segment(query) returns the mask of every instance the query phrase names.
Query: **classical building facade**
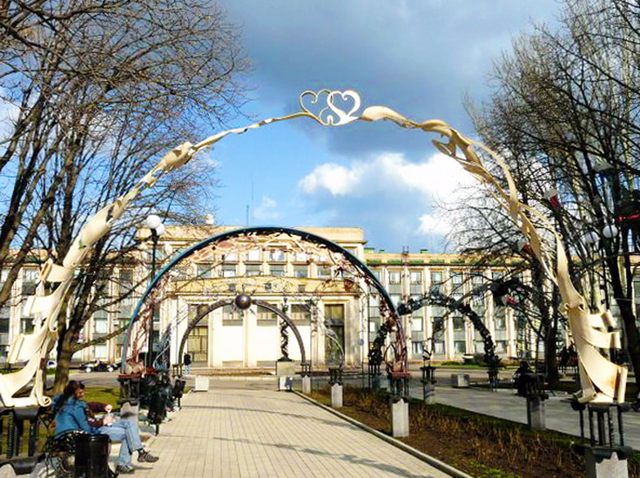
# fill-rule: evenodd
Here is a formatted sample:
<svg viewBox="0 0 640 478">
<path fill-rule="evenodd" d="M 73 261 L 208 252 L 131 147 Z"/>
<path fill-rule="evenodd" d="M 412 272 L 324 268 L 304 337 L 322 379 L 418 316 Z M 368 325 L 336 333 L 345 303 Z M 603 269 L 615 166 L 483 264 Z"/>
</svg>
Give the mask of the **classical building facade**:
<svg viewBox="0 0 640 478">
<path fill-rule="evenodd" d="M 178 361 L 179 346 L 190 321 L 202 314 L 202 318 L 190 331 L 184 346 L 197 363 L 214 367 L 269 367 L 282 356 L 280 322 L 273 313 L 255 305 L 241 312 L 230 303 L 237 294 L 244 293 L 283 310 L 297 328 L 307 354 L 316 365 L 325 365 L 338 343 L 347 365 L 357 367 L 366 362 L 368 347 L 380 325 L 379 296 L 357 278 L 351 280 L 337 263 L 320 249 L 301 245 L 299 238 L 282 235 L 259 240 L 242 238 L 214 245 L 177 263 L 170 271 L 155 309 L 156 342 L 167 349 L 173 363 Z M 434 289 L 455 298 L 465 296 L 474 310 L 482 317 L 494 341 L 499 356 L 516 358 L 536 349 L 535 336 L 513 309 L 496 304 L 485 284 L 498 279 L 506 272 L 503 265 L 478 268 L 469 257 L 451 254 L 388 252 L 367 247 L 363 231 L 358 228 L 300 228 L 339 245 L 367 266 L 385 288 L 394 304 L 420 298 Z M 483 340 L 466 317 L 436 306 L 426 306 L 403 318 L 410 360 L 421 360 L 425 345 L 432 352 L 434 360 L 461 360 L 464 356 L 483 352 Z M 99 338 L 126 324 L 149 279 L 151 244 L 149 240 L 142 258 L 118 269 L 110 279 L 105 305 L 132 290 L 128 297 L 114 306 L 98 310 L 85 326 L 81 341 Z M 32 318 L 22 316 L 24 298 L 35 293 L 38 274 L 36 265 L 25 267 L 14 287 L 14 300 L 0 311 L 0 350 L 4 356 L 15 334 L 31 330 Z M 234 228 L 203 225 L 187 227 L 170 226 L 156 245 L 159 265 L 165 265 L 187 248 L 203 240 Z M 87 348 L 76 354 L 75 360 L 119 360 L 124 334 L 111 340 Z M 292 359 L 300 360 L 300 347 L 291 332 L 287 351 Z M 204 315 L 203 311 L 220 300 L 228 303 Z M 147 239 L 150 231 L 140 230 L 140 239 Z M 146 351 L 142 342 L 138 350 Z"/>
</svg>

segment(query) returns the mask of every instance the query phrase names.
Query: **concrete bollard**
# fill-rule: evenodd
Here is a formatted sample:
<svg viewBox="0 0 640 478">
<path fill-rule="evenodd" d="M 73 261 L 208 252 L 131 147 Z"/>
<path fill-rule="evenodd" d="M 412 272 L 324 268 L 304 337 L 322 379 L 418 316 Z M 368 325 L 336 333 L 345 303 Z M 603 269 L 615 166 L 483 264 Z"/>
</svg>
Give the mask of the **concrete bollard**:
<svg viewBox="0 0 640 478">
<path fill-rule="evenodd" d="M 311 377 L 309 376 L 303 376 L 302 379 L 302 393 L 305 394 L 310 394 L 311 392 Z"/>
<path fill-rule="evenodd" d="M 528 425 L 531 430 L 546 430 L 545 411 L 545 407 L 544 402 L 541 397 L 528 397 L 526 401 L 527 403 L 527 419 Z"/>
<path fill-rule="evenodd" d="M 202 391 L 206 391 L 205 392 L 209 390 L 209 378 L 205 376 L 197 376 L 196 375 L 195 380 L 194 392 Z"/>
<path fill-rule="evenodd" d="M 468 388 L 470 385 L 470 378 L 469 374 L 452 374 L 451 377 L 452 386 L 455 388 Z"/>
<path fill-rule="evenodd" d="M 292 389 L 293 382 L 293 378 L 289 376 L 281 376 L 279 377 L 278 378 L 278 390 L 281 391 L 291 391 Z"/>
<path fill-rule="evenodd" d="M 409 436 L 409 404 L 405 399 L 401 398 L 396 401 L 392 401 L 391 405 L 392 427 L 392 437 L 404 437 Z"/>
<path fill-rule="evenodd" d="M 336 383 L 331 386 L 331 404 L 332 408 L 341 408 L 343 405 L 343 386 Z"/>
<path fill-rule="evenodd" d="M 629 478 L 628 467 L 628 463 L 627 459 L 619 459 L 617 453 L 613 452 L 609 458 L 598 458 L 594 455 L 594 448 L 586 447 L 585 452 L 586 478 Z"/>
</svg>

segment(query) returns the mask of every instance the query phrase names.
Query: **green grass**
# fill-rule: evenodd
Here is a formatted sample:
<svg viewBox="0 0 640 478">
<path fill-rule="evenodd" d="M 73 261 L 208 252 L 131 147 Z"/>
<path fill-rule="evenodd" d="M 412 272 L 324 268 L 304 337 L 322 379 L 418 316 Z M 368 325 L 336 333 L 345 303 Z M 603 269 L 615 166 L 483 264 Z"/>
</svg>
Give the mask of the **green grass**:
<svg viewBox="0 0 640 478">
<path fill-rule="evenodd" d="M 86 394 L 84 399 L 88 402 L 98 402 L 111 404 L 114 410 L 119 410 L 120 406 L 118 402 L 120 395 L 120 386 L 113 387 L 97 386 L 87 386 L 85 390 Z"/>
</svg>

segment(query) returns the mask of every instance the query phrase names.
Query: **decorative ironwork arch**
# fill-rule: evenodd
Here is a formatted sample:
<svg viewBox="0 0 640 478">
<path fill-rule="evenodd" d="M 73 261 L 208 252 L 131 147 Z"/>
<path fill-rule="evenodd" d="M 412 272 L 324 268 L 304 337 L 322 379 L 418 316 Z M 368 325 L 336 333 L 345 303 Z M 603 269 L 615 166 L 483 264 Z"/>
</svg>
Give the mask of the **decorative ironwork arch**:
<svg viewBox="0 0 640 478">
<path fill-rule="evenodd" d="M 202 311 L 198 313 L 196 317 L 189 322 L 180 342 L 178 353 L 178 363 L 182 365 L 184 349 L 189 335 L 201 320 L 210 313 L 217 309 L 234 303 L 234 299 L 226 299 L 215 302 Z M 306 365 L 306 355 L 303 340 L 295 324 L 288 315 L 278 308 L 267 302 L 253 299 L 251 303 L 266 309 L 274 313 L 284 321 L 286 322 L 293 332 L 299 345 L 301 356 L 301 363 Z"/>
<path fill-rule="evenodd" d="M 140 315 L 147 300 L 153 296 L 154 290 L 166 280 L 167 274 L 183 260 L 205 248 L 225 241 L 242 237 L 255 237 L 282 234 L 297 237 L 303 241 L 320 245 L 332 252 L 341 254 L 347 262 L 339 266 L 346 268 L 345 272 L 354 273 L 358 279 L 362 279 L 380 295 L 380 315 L 385 319 L 379 330 L 373 346 L 369 352 L 369 362 L 380 364 L 385 356 L 388 349 L 392 351 L 391 357 L 387 362 L 388 373 L 401 374 L 407 374 L 407 354 L 403 328 L 389 294 L 376 277 L 367 266 L 351 253 L 334 242 L 313 233 L 285 227 L 249 227 L 224 232 L 210 237 L 182 251 L 159 271 L 149 284 L 147 288 L 137 303 L 130 318 L 122 350 L 122 369 L 124 370 L 128 356 L 127 352 L 134 324 Z M 387 350 L 383 349 L 385 344 L 387 333 L 393 329 L 397 330 L 395 342 L 389 345 Z"/>
</svg>

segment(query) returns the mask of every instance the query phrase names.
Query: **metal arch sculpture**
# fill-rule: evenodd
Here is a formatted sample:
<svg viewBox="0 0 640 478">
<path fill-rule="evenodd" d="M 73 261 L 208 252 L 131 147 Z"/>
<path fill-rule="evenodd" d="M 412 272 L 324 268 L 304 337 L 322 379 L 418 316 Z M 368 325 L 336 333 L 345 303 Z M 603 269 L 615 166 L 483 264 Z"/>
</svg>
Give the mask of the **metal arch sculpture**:
<svg viewBox="0 0 640 478">
<path fill-rule="evenodd" d="M 500 364 L 500 360 L 495 351 L 495 345 L 489 331 L 479 315 L 473 310 L 469 304 L 463 301 L 434 290 L 425 295 L 419 299 L 411 299 L 405 304 L 398 305 L 398 312 L 401 316 L 409 314 L 413 311 L 427 305 L 444 307 L 450 310 L 459 312 L 468 318 L 476 330 L 481 336 L 483 340 L 484 352 L 484 360 L 488 367 L 489 379 L 492 386 L 496 385 L 498 370 Z"/>
<path fill-rule="evenodd" d="M 370 354 L 370 360 L 381 360 L 386 355 L 383 349 L 387 332 L 396 327 L 396 342 L 389 345 L 389 349 L 393 351 L 387 365 L 389 373 L 402 374 L 408 374 L 406 347 L 404 340 L 400 340 L 404 335 L 402 324 L 398 317 L 391 299 L 386 290 L 365 264 L 347 250 L 331 241 L 312 233 L 284 227 L 248 227 L 225 232 L 210 237 L 184 250 L 163 267 L 151 281 L 136 305 L 132 313 L 123 343 L 122 356 L 122 370 L 125 370 L 128 353 L 128 349 L 134 324 L 142 314 L 148 299 L 157 291 L 159 286 L 166 280 L 169 272 L 183 260 L 203 249 L 233 239 L 244 237 L 258 238 L 263 236 L 282 235 L 294 236 L 303 241 L 320 245 L 329 251 L 342 255 L 345 260 L 335 264 L 344 272 L 354 275 L 365 282 L 380 295 L 380 314 L 385 320 L 381 328 L 385 333 L 381 340 L 376 341 L 377 349 L 374 354 Z"/>
<path fill-rule="evenodd" d="M 234 304 L 234 299 L 218 301 L 210 305 L 189 322 L 181 340 L 178 352 L 178 360 L 180 365 L 182 365 L 182 358 L 184 353 L 184 349 L 189 335 L 200 321 L 210 313 L 219 308 L 228 305 Z M 269 303 L 261 300 L 252 299 L 252 303 L 258 306 L 266 309 L 274 313 L 284 321 L 290 327 L 293 332 L 300 349 L 301 357 L 301 363 L 303 366 L 307 363 L 306 358 L 306 354 L 302 338 L 294 322 L 290 319 L 286 313 Z"/>
<path fill-rule="evenodd" d="M 386 106 L 372 106 L 357 114 L 361 103 L 359 95 L 353 90 L 341 91 L 304 91 L 299 98 L 300 111 L 290 115 L 266 119 L 241 128 L 236 128 L 220 132 L 194 145 L 188 142 L 177 147 L 162 158 L 159 163 L 128 192 L 96 213 L 81 229 L 61 264 L 55 264 L 51 258 L 40 270 L 40 284 L 48 283 L 57 284 L 50 295 L 36 297 L 26 308 L 27 313 L 34 316 L 34 332 L 28 335 L 19 334 L 10 347 L 8 363 L 27 362 L 21 370 L 0 376 L 0 397 L 5 407 L 18 406 L 49 405 L 50 399 L 44 395 L 44 385 L 40 369 L 57 336 L 58 317 L 71 285 L 75 269 L 81 265 L 94 243 L 109 233 L 114 221 L 120 218 L 127 207 L 142 191 L 153 186 L 160 176 L 180 167 L 192 159 L 196 153 L 232 134 L 239 134 L 273 123 L 300 118 L 309 118 L 324 126 L 341 126 L 360 120 L 369 122 L 387 120 L 401 127 L 440 135 L 445 141 L 432 140 L 438 150 L 456 161 L 490 190 L 495 199 L 509 214 L 527 240 L 534 255 L 550 278 L 558 286 L 578 354 L 582 389 L 581 402 L 623 402 L 628 368 L 612 363 L 599 349 L 619 347 L 620 341 L 619 332 L 609 332 L 606 327 L 610 317 L 610 311 L 590 312 L 588 302 L 573 285 L 569 272 L 567 256 L 561 238 L 549 220 L 520 201 L 518 191 L 506 163 L 499 155 L 483 145 L 466 137 L 442 120 L 413 121 Z M 388 314 L 388 322 L 399 328 L 393 350 L 395 355 L 392 367 L 406 371 L 406 345 L 400 322 L 392 306 Z M 555 241 L 556 259 L 553 263 L 543 244 L 542 233 L 533 225 L 532 218 L 540 222 Z M 497 164 L 506 182 L 506 186 L 492 174 L 478 153 L 488 154 Z M 28 396 L 16 398 L 15 394 L 33 382 Z M 335 99 L 351 104 L 349 111 L 336 105 Z"/>
</svg>

